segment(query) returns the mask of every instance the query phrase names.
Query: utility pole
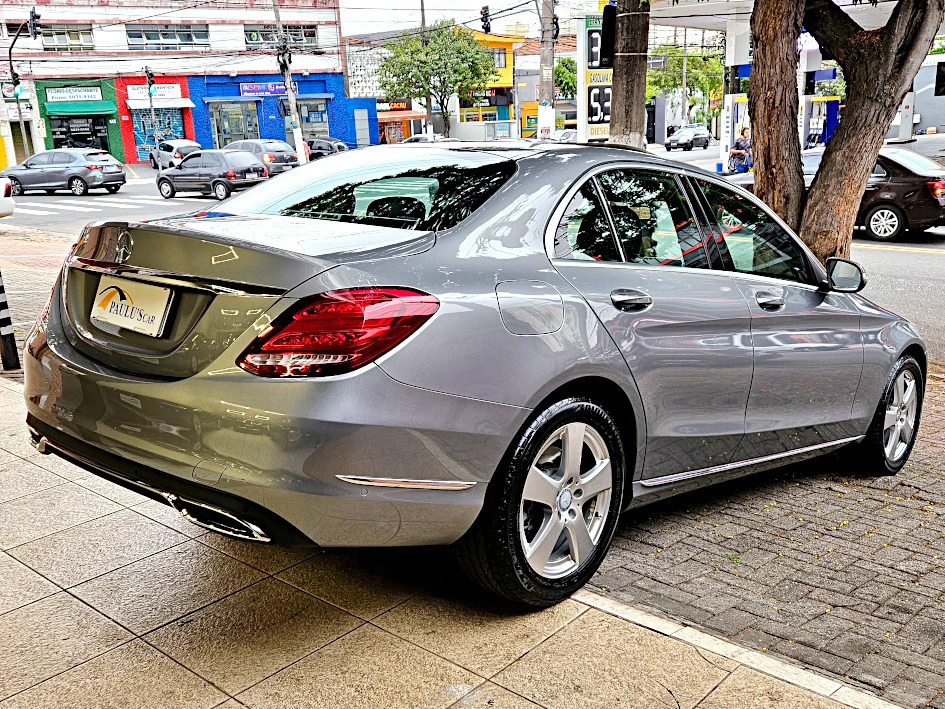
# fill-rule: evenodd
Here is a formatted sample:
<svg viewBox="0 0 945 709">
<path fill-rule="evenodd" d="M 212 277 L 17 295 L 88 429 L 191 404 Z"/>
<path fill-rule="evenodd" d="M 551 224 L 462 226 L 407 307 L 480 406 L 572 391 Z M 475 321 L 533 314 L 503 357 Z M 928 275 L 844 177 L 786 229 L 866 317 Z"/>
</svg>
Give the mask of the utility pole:
<svg viewBox="0 0 945 709">
<path fill-rule="evenodd" d="M 682 88 L 684 125 L 689 124 L 689 108 L 688 99 L 687 76 L 687 61 L 688 55 L 687 32 L 687 28 L 683 27 L 683 47 L 682 70 L 682 78 L 681 82 Z"/>
<path fill-rule="evenodd" d="M 273 7 L 276 23 L 278 39 L 277 57 L 286 90 L 286 94 L 289 105 L 290 118 L 295 146 L 299 163 L 304 164 L 308 162 L 302 131 L 296 96 L 291 74 L 291 55 L 289 47 L 289 36 L 284 32 L 281 18 L 279 0 L 272 0 Z"/>
<path fill-rule="evenodd" d="M 152 134 L 154 149 L 156 152 L 158 143 L 156 116 L 153 99 L 157 89 L 154 79 L 153 71 L 147 66 L 145 66 L 145 73 L 147 81 L 147 89 L 150 111 L 150 115 L 152 123 Z"/>
<path fill-rule="evenodd" d="M 425 129 L 425 133 L 429 135 L 433 135 L 432 104 L 432 99 L 429 88 L 429 79 L 426 82 L 425 106 L 426 110 Z M 428 43 L 426 31 L 425 6 L 425 0 L 420 0 L 421 20 L 421 37 L 425 54 Z M 427 58 L 424 57 L 425 64 Z"/>
<path fill-rule="evenodd" d="M 553 32 L 554 10 L 554 0 L 541 0 L 541 39 L 538 132 L 538 137 L 542 139 L 552 139 L 555 123 L 554 114 L 554 41 Z"/>
<path fill-rule="evenodd" d="M 23 147 L 27 158 L 33 154 L 28 138 L 20 102 L 20 95 L 22 91 L 18 74 L 14 69 L 12 57 L 13 48 L 23 29 L 26 24 L 24 21 L 19 27 L 8 49 L 8 56 L 9 70 L 14 88 L 14 95 Z"/>
</svg>

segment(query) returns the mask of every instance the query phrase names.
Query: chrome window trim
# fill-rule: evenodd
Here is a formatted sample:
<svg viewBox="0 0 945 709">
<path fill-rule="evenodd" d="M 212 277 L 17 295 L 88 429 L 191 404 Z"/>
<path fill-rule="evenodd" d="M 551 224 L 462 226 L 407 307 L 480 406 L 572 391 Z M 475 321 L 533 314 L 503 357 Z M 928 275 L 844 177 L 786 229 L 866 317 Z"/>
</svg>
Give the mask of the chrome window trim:
<svg viewBox="0 0 945 709">
<path fill-rule="evenodd" d="M 860 435 L 830 442 L 813 445 L 738 462 L 731 463 L 649 479 L 639 480 L 640 484 L 646 487 L 654 487 L 727 471 L 790 457 L 828 448 L 836 447 L 861 440 L 866 436 Z"/>
</svg>

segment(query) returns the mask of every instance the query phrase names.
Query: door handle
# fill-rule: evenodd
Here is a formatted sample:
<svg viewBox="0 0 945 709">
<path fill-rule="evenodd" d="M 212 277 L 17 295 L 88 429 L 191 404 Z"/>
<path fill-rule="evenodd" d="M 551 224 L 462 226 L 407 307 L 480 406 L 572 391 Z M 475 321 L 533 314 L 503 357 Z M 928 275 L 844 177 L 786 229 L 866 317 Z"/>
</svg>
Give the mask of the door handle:
<svg viewBox="0 0 945 709">
<path fill-rule="evenodd" d="M 777 293 L 766 291 L 760 291 L 755 294 L 756 301 L 761 308 L 767 310 L 776 310 L 782 308 L 785 304 L 783 296 Z"/>
<path fill-rule="evenodd" d="M 643 310 L 652 305 L 653 303 L 652 297 L 643 292 L 631 289 L 618 289 L 611 292 L 611 300 L 614 306 L 619 309 L 625 311 Z"/>
</svg>

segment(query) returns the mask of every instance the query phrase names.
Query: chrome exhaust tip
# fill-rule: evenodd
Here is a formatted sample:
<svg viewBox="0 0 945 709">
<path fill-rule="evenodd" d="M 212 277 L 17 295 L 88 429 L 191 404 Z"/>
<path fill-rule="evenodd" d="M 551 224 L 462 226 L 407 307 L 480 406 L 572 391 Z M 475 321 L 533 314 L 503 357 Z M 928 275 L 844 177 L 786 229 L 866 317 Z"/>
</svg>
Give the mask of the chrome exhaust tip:
<svg viewBox="0 0 945 709">
<path fill-rule="evenodd" d="M 40 454 L 49 454 L 50 452 L 47 445 L 48 443 L 48 439 L 32 429 L 30 429 L 31 436 L 30 437 L 30 443 Z"/>
<path fill-rule="evenodd" d="M 271 543 L 271 537 L 254 523 L 244 520 L 221 508 L 192 500 L 183 498 L 171 493 L 162 493 L 169 503 L 183 518 L 192 523 L 215 532 L 238 539 L 263 543 Z"/>
</svg>

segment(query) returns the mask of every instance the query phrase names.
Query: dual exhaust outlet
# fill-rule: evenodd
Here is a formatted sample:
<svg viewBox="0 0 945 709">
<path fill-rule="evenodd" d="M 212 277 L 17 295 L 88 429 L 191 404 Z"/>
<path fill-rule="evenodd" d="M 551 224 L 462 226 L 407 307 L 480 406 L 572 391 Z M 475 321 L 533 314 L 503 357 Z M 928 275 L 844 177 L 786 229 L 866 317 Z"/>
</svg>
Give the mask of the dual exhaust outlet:
<svg viewBox="0 0 945 709">
<path fill-rule="evenodd" d="M 95 462 L 57 445 L 46 437 L 31 429 L 31 443 L 38 452 L 48 454 L 55 451 L 67 459 L 71 459 L 102 472 L 110 478 L 117 476 L 129 485 L 160 496 L 187 521 L 212 531 L 242 540 L 266 543 L 271 542 L 271 537 L 257 525 L 219 507 L 180 496 L 143 483 L 125 478 Z"/>
</svg>

